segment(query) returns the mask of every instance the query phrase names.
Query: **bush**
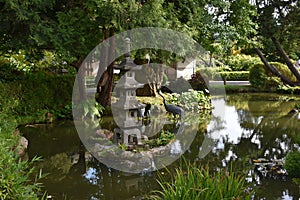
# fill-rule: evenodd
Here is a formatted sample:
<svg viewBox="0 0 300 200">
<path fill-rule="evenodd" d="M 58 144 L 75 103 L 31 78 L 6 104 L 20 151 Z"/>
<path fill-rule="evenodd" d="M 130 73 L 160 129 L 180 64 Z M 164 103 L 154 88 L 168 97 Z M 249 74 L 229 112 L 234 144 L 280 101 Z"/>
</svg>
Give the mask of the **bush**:
<svg viewBox="0 0 300 200">
<path fill-rule="evenodd" d="M 173 93 L 169 99 L 168 98 L 169 103 L 181 106 L 184 110 L 194 111 L 199 112 L 204 109 L 211 109 L 210 97 L 202 92 L 204 91 L 189 90 L 188 92 L 184 92 L 179 95 L 180 94 Z"/>
<path fill-rule="evenodd" d="M 24 161 L 20 161 L 20 159 L 15 153 L 10 150 L 12 149 L 7 149 L 7 145 L 4 141 L 0 141 L 1 160 L 0 165 L 1 172 L 0 181 L 0 199 L 38 199 L 36 192 L 39 191 L 39 184 L 35 183 L 29 184 L 29 177 L 33 172 L 32 164 L 35 160 L 30 161 L 32 162 Z"/>
<path fill-rule="evenodd" d="M 255 64 L 250 70 L 249 76 L 249 80 L 252 86 L 259 88 L 265 89 L 267 88 L 272 90 L 273 89 L 277 89 L 281 87 L 282 83 L 282 82 L 279 77 L 274 76 L 268 69 L 267 70 L 263 64 Z M 296 79 L 292 73 L 287 66 L 281 63 L 275 62 L 270 62 L 270 64 L 276 67 L 280 72 L 293 81 L 296 81 Z"/>
<path fill-rule="evenodd" d="M 288 154 L 286 158 L 285 164 L 285 168 L 290 176 L 295 177 L 300 177 L 300 152 L 296 151 L 295 151 L 288 153 Z"/>
<path fill-rule="evenodd" d="M 208 80 L 220 79 L 221 77 L 221 73 L 223 73 L 230 72 L 231 70 L 230 68 L 222 67 L 218 67 L 214 68 L 199 68 L 196 72 L 196 76 L 202 76 L 202 77 L 207 79 Z"/>
<path fill-rule="evenodd" d="M 249 71 L 251 67 L 255 65 L 256 64 L 261 63 L 260 59 L 258 57 L 254 57 L 249 55 L 240 54 L 236 54 L 238 55 L 235 55 L 228 57 L 226 61 L 225 60 L 225 64 L 229 66 L 230 67 L 232 71 Z"/>
<path fill-rule="evenodd" d="M 251 199 L 252 193 L 245 193 L 246 186 L 246 182 L 244 176 L 239 175 L 231 170 L 227 174 L 223 171 L 219 171 L 212 173 L 210 173 L 209 169 L 205 169 L 204 167 L 194 165 L 186 163 L 185 169 L 180 168 L 176 169 L 175 173 L 169 172 L 172 180 L 170 184 L 164 177 L 160 177 L 159 182 L 160 187 L 161 185 L 161 191 L 153 191 L 154 194 L 149 197 L 149 199 L 203 199 L 207 200 L 224 199 Z"/>
<path fill-rule="evenodd" d="M 48 75 L 44 73 L 38 73 L 36 74 L 26 75 L 23 79 L 16 82 L 8 82 L 0 83 L 0 104 L 2 105 L 0 108 L 0 112 L 8 113 L 17 117 L 28 116 L 34 116 L 36 120 L 43 120 L 46 113 L 48 112 L 57 113 L 56 110 L 66 110 L 67 106 L 70 105 L 72 94 L 74 79 L 75 77 L 72 75 Z"/>
<path fill-rule="evenodd" d="M 256 64 L 250 69 L 249 76 L 249 80 L 252 86 L 259 88 L 265 87 L 265 83 L 267 78 L 266 73 L 266 72 L 263 65 L 261 64 Z"/>
<path fill-rule="evenodd" d="M 297 81 L 296 77 L 293 74 L 288 67 L 284 64 L 277 62 L 270 62 L 271 66 L 272 65 L 277 69 L 284 75 L 292 81 Z M 269 70 L 265 70 L 267 71 L 267 75 L 270 76 L 274 76 Z"/>
</svg>

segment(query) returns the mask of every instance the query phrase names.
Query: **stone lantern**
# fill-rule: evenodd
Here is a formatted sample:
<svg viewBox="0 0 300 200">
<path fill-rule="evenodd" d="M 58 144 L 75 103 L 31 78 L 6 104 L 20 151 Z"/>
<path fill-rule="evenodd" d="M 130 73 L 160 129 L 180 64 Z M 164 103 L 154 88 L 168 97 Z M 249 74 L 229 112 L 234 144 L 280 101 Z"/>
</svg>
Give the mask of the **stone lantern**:
<svg viewBox="0 0 300 200">
<path fill-rule="evenodd" d="M 121 143 L 127 145 L 133 142 L 133 139 L 136 138 L 136 145 L 142 145 L 141 139 L 142 137 L 142 133 L 141 129 L 143 125 L 141 120 L 138 119 L 141 117 L 141 110 L 144 110 L 145 105 L 138 102 L 136 98 L 136 89 L 142 87 L 145 85 L 140 83 L 135 80 L 135 71 L 141 69 L 142 67 L 136 64 L 131 60 L 130 55 L 130 39 L 126 37 L 126 49 L 125 60 L 119 65 L 114 68 L 119 69 L 122 76 L 115 87 L 115 92 L 118 99 L 116 103 L 112 104 L 112 108 L 114 115 L 114 119 L 118 127 L 114 129 L 115 136 L 114 140 L 116 144 L 120 135 Z"/>
</svg>

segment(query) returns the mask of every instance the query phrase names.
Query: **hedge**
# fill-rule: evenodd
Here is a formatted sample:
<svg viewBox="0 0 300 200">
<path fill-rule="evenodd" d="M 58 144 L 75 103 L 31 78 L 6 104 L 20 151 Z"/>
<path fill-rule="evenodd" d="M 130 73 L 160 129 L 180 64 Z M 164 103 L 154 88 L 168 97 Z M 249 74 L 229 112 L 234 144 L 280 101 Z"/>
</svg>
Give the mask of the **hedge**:
<svg viewBox="0 0 300 200">
<path fill-rule="evenodd" d="M 227 80 L 228 81 L 244 81 L 248 80 L 249 76 L 249 71 L 232 71 L 228 72 L 219 72 L 219 73 L 222 78 Z"/>
<path fill-rule="evenodd" d="M 0 112 L 9 114 L 20 118 L 29 116 L 33 116 L 37 120 L 44 118 L 44 115 L 48 112 L 54 112 L 58 110 L 63 110 L 65 106 L 71 104 L 72 97 L 72 93 L 75 76 L 73 75 L 50 75 L 43 73 L 38 73 L 24 76 L 21 80 L 16 81 L 0 82 Z"/>
</svg>

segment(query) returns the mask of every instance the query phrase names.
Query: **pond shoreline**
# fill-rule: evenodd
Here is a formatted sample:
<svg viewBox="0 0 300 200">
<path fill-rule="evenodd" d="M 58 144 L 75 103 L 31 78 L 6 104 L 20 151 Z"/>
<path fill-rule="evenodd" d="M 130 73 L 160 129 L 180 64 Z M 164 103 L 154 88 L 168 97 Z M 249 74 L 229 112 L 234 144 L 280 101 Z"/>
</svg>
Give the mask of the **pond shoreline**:
<svg viewBox="0 0 300 200">
<path fill-rule="evenodd" d="M 1 133 L 5 133 L 6 137 L 6 140 L 11 140 L 14 130 L 17 130 L 20 125 L 29 124 L 33 125 L 36 124 L 42 124 L 46 123 L 42 117 L 41 113 L 37 112 L 37 114 L 33 114 L 34 112 L 29 114 L 22 117 L 13 117 L 10 113 L 6 114 L 2 114 L 4 120 L 2 120 L 11 126 L 11 127 L 3 131 L 2 129 Z M 252 87 L 248 85 L 241 85 L 243 86 L 235 85 L 225 85 L 225 87 L 226 93 L 230 94 L 235 93 L 249 93 L 247 94 L 254 93 L 261 93 L 278 94 L 278 93 L 270 91 L 263 91 Z M 15 95 L 6 95 L 7 97 L 12 96 L 10 99 L 14 99 L 13 96 Z M 26 184 L 25 184 L 19 187 L 26 187 L 28 186 L 27 182 Z M 212 88 L 217 89 L 219 87 L 215 86 Z M 58 121 L 64 121 L 64 118 L 60 118 L 62 119 Z M 10 93 L 6 91 L 2 91 L 8 93 L 6 94 L 10 94 Z M 11 108 L 11 105 L 9 105 L 8 108 Z M 39 191 L 39 188 L 34 189 Z M 6 101 L 10 103 L 11 100 Z M 15 144 L 19 141 L 17 140 L 16 140 Z M 30 107 L 30 104 L 26 105 Z M 12 117 L 7 117 L 7 116 L 11 116 Z M 28 169 L 29 173 L 30 169 Z M 58 108 L 55 109 L 59 109 L 59 106 Z M 15 119 L 18 118 L 18 120 Z"/>
</svg>

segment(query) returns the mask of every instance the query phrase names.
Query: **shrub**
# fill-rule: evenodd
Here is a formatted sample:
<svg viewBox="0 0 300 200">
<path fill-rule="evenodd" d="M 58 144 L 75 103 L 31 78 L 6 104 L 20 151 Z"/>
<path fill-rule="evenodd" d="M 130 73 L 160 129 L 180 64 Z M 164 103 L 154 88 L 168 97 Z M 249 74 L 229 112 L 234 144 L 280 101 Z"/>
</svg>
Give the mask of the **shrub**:
<svg viewBox="0 0 300 200">
<path fill-rule="evenodd" d="M 17 82 L 0 82 L 0 102 L 1 106 L 0 108 L 0 112 L 9 113 L 12 115 L 20 117 L 25 116 L 34 116 L 38 122 L 38 120 L 43 120 L 46 113 L 50 111 L 54 113 L 60 114 L 62 113 L 54 111 L 59 110 L 70 111 L 70 104 L 72 96 L 72 91 L 74 80 L 74 75 L 48 75 L 44 73 L 38 73 L 36 74 L 27 75 L 22 79 Z M 67 112 L 62 114 L 67 115 Z"/>
<path fill-rule="evenodd" d="M 3 81 L 14 81 L 22 79 L 22 76 L 20 76 L 24 73 L 21 71 L 16 70 L 10 63 L 8 59 L 1 57 L 0 58 L 0 80 Z"/>
<path fill-rule="evenodd" d="M 224 72 L 224 73 L 226 72 L 230 72 L 231 70 L 230 68 L 226 67 L 217 67 L 213 68 L 200 68 L 196 71 L 196 75 L 198 76 L 202 76 L 204 79 L 204 77 L 208 79 L 209 80 L 218 79 L 220 78 L 220 74 Z"/>
<path fill-rule="evenodd" d="M 259 88 L 264 87 L 265 87 L 265 83 L 267 78 L 265 70 L 263 65 L 261 64 L 256 64 L 250 69 L 249 76 L 249 80 L 252 86 Z"/>
<path fill-rule="evenodd" d="M 286 65 L 278 62 L 270 62 L 271 66 L 272 65 L 277 69 L 284 75 L 292 81 L 296 81 L 297 80 L 296 78 L 290 70 Z M 267 70 L 267 75 L 270 76 L 274 76 L 271 72 Z"/>
<path fill-rule="evenodd" d="M 15 52 L 8 52 L 4 54 L 0 55 L 0 66 L 1 72 L 3 68 L 5 73 L 0 72 L 0 78 L 6 80 L 12 80 L 21 77 L 19 76 L 12 76 L 15 74 L 19 74 L 30 73 L 40 71 L 47 71 L 56 73 L 60 73 L 64 69 L 68 68 L 68 73 L 75 73 L 73 68 L 68 67 L 66 60 L 59 55 L 54 52 L 45 50 L 40 54 L 31 55 L 26 54 L 29 53 L 24 50 L 20 50 Z"/>
<path fill-rule="evenodd" d="M 210 170 L 203 167 L 190 164 L 186 163 L 184 167 L 187 169 L 180 168 L 175 170 L 175 174 L 170 172 L 171 179 L 172 179 L 171 183 L 167 181 L 164 177 L 160 177 L 158 182 L 161 187 L 161 191 L 153 191 L 154 195 L 149 196 L 149 199 L 203 199 L 207 200 L 224 199 L 251 199 L 252 193 L 245 193 L 246 186 L 245 177 L 237 174 L 231 170 L 228 174 L 221 170 L 210 174 Z"/>
<path fill-rule="evenodd" d="M 205 109 L 209 109 L 211 108 L 210 97 L 202 92 L 204 91 L 189 90 L 188 92 L 184 92 L 179 95 L 180 94 L 173 93 L 169 99 L 168 100 L 171 104 L 175 104 L 179 105 L 185 109 L 186 110 L 194 111 L 198 112 L 201 110 Z"/>
<path fill-rule="evenodd" d="M 225 62 L 225 64 L 229 66 L 230 67 L 232 71 L 249 71 L 252 66 L 261 62 L 259 58 L 248 55 L 240 54 L 236 54 L 238 55 L 229 56 Z"/>
<path fill-rule="evenodd" d="M 273 90 L 271 89 L 276 89 L 281 88 L 282 82 L 279 77 L 274 76 L 268 69 L 267 70 L 263 64 L 255 64 L 250 70 L 249 76 L 249 80 L 252 86 L 259 88 L 265 89 L 266 88 Z M 269 64 L 273 65 L 275 67 L 283 74 L 291 80 L 296 82 L 296 79 L 292 73 L 287 66 L 281 63 L 275 62 L 270 62 Z"/>
<path fill-rule="evenodd" d="M 227 80 L 230 81 L 235 81 L 239 80 L 240 81 L 244 80 L 248 80 L 249 76 L 249 71 L 232 71 L 230 72 L 220 72 L 220 74 L 222 78 Z"/>
<path fill-rule="evenodd" d="M 300 177 L 300 152 L 296 151 L 295 151 L 288 153 L 287 157 L 286 155 L 285 168 L 290 176 L 295 177 Z"/>
</svg>

